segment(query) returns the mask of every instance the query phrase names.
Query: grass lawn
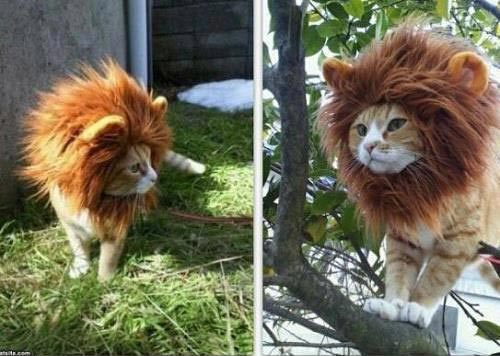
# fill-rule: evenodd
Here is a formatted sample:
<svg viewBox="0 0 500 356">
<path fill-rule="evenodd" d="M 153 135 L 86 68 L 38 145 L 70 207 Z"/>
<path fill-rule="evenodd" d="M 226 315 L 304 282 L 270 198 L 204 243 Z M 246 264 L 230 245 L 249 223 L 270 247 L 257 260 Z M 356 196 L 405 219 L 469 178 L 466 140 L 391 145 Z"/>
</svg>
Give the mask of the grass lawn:
<svg viewBox="0 0 500 356">
<path fill-rule="evenodd" d="M 16 219 L 0 224 L 0 350 L 14 350 L 46 355 L 93 354 L 137 355 L 182 354 L 197 355 L 248 354 L 252 353 L 252 227 L 223 224 L 206 224 L 195 221 L 180 220 L 169 213 L 169 209 L 202 215 L 221 216 L 252 215 L 252 127 L 251 112 L 231 115 L 180 103 L 170 105 L 167 119 L 175 134 L 174 149 L 208 165 L 208 171 L 202 176 L 193 177 L 164 168 L 160 180 L 160 206 L 153 214 L 135 224 L 130 231 L 125 250 L 116 277 L 109 284 L 99 284 L 96 279 L 98 243 L 93 244 L 92 272 L 77 281 L 66 276 L 72 256 L 64 233 L 50 208 L 31 201 L 25 202 Z"/>
</svg>

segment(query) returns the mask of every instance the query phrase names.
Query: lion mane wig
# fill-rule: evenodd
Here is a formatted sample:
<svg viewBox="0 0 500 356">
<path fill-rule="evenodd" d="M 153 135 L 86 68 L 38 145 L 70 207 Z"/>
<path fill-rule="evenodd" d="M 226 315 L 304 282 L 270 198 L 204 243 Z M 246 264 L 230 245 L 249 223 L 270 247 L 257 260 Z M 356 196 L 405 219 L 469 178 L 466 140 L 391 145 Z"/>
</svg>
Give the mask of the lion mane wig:
<svg viewBox="0 0 500 356">
<path fill-rule="evenodd" d="M 464 193 L 472 185 L 481 183 L 491 159 L 496 130 L 499 126 L 498 112 L 499 98 L 496 86 L 488 78 L 488 68 L 485 62 L 469 45 L 458 39 L 428 31 L 406 23 L 397 28 L 379 41 L 375 41 L 354 60 L 347 62 L 328 58 L 323 65 L 323 73 L 331 89 L 329 96 L 320 110 L 317 126 L 321 133 L 323 150 L 330 157 L 336 155 L 338 159 L 339 178 L 346 186 L 350 194 L 357 202 L 359 212 L 364 216 L 367 228 L 373 231 L 380 231 L 384 228 L 403 231 L 415 231 L 417 223 L 421 222 L 440 235 L 440 215 L 452 195 Z M 413 120 L 423 143 L 424 154 L 412 170 L 406 169 L 397 174 L 376 175 L 355 159 L 348 146 L 349 129 L 357 116 L 368 107 L 385 103 L 399 104 Z"/>
<path fill-rule="evenodd" d="M 115 164 L 124 155 L 131 146 L 141 144 L 149 146 L 151 150 L 151 165 L 157 171 L 171 143 L 171 132 L 164 120 L 167 103 L 163 97 L 154 98 L 132 78 L 112 59 L 103 60 L 98 70 L 86 65 L 82 66 L 81 73 L 56 82 L 51 90 L 40 94 L 38 104 L 27 116 L 25 120 L 26 134 L 23 143 L 23 153 L 26 164 L 20 171 L 20 175 L 35 186 L 37 197 L 47 196 L 52 187 L 57 186 L 67 198 L 74 213 L 87 208 L 90 218 L 99 226 L 111 226 L 119 231 L 126 231 L 136 214 L 151 209 L 156 203 L 156 194 L 153 189 L 141 196 L 137 195 L 120 197 L 106 195 L 103 191 Z"/>
</svg>

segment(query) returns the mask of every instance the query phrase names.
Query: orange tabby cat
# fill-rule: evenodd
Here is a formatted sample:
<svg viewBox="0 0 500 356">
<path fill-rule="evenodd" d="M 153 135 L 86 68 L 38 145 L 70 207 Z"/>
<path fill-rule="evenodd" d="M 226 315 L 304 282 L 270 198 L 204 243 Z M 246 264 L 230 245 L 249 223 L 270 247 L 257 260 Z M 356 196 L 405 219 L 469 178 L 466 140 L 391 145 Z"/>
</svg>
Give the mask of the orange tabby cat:
<svg viewBox="0 0 500 356">
<path fill-rule="evenodd" d="M 81 77 L 74 76 L 58 82 L 50 92 L 43 93 L 37 106 L 26 118 L 27 135 L 24 140 L 24 157 L 27 163 L 20 173 L 37 188 L 39 196 L 48 195 L 66 233 L 75 257 L 69 272 L 70 277 L 78 277 L 89 270 L 89 240 L 95 235 L 100 241 L 100 254 L 98 276 L 100 280 L 108 280 L 115 271 L 124 243 L 128 228 L 136 215 L 152 208 L 156 201 L 156 193 L 153 187 L 157 179 L 161 161 L 192 173 L 203 173 L 204 166 L 170 150 L 171 142 L 171 133 L 164 120 L 168 101 L 162 97 L 153 98 L 115 62 L 109 61 L 101 65 L 101 73 L 85 66 Z"/>
<path fill-rule="evenodd" d="M 495 245 L 500 244 L 500 162 L 498 156 L 500 139 L 499 94 L 494 84 L 489 81 L 487 63 L 463 42 L 418 29 L 410 25 L 403 25 L 380 41 L 374 43 L 354 61 L 348 63 L 333 59 L 326 60 L 323 67 L 324 75 L 332 90 L 331 96 L 320 112 L 319 126 L 323 134 L 323 145 L 328 155 L 337 154 L 339 161 L 339 175 L 354 199 L 369 228 L 374 230 L 385 229 L 387 250 L 386 271 L 386 294 L 384 299 L 368 299 L 363 309 L 386 319 L 405 321 L 424 327 L 428 326 L 439 302 L 451 289 L 465 267 L 478 262 L 483 274 L 500 293 L 500 280 L 490 265 L 481 261 L 478 256 L 479 240 Z"/>
</svg>

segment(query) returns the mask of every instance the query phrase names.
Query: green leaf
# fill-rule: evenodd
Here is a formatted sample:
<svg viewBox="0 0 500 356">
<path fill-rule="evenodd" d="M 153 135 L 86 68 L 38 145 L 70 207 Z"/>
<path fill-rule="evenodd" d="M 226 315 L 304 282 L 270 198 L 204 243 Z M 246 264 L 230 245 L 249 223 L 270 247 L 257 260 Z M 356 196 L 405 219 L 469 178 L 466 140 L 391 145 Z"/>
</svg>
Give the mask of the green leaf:
<svg viewBox="0 0 500 356">
<path fill-rule="evenodd" d="M 382 9 L 377 15 L 376 23 L 375 38 L 377 39 L 381 39 L 384 35 L 387 30 L 388 27 L 388 23 L 387 18 L 384 11 Z"/>
<path fill-rule="evenodd" d="M 478 327 L 477 331 L 475 335 L 479 336 L 485 339 L 490 340 L 493 338 L 496 340 L 500 340 L 500 325 L 494 323 L 490 321 L 484 320 L 480 320 L 482 321 L 478 321 Z M 486 334 L 484 331 L 482 330 L 486 330 Z"/>
<path fill-rule="evenodd" d="M 384 236 L 384 234 L 375 235 L 373 234 L 365 234 L 363 237 L 365 247 L 376 254 L 377 255 L 379 255 L 380 249 Z"/>
<path fill-rule="evenodd" d="M 346 12 L 350 15 L 356 18 L 360 18 L 362 17 L 364 12 L 363 1 L 361 0 L 349 0 L 347 3 L 343 4 L 343 6 Z"/>
<path fill-rule="evenodd" d="M 309 22 L 317 22 L 322 20 L 322 18 L 320 14 L 316 12 L 309 12 Z"/>
<path fill-rule="evenodd" d="M 317 31 L 320 36 L 326 38 L 339 34 L 343 32 L 344 28 L 343 24 L 338 20 L 333 19 L 335 20 L 329 20 L 324 22 L 317 27 Z"/>
<path fill-rule="evenodd" d="M 358 43 L 360 46 L 362 48 L 369 44 L 372 40 L 372 38 L 369 34 L 361 32 L 357 32 L 359 33 L 356 33 L 356 36 Z"/>
<path fill-rule="evenodd" d="M 340 191 L 334 191 L 330 192 L 319 192 L 316 196 L 314 201 L 312 205 L 311 213 L 314 215 L 320 215 L 329 213 L 335 208 L 345 201 L 347 197 L 345 193 Z"/>
<path fill-rule="evenodd" d="M 317 29 L 318 25 L 314 25 L 310 26 L 305 26 L 303 32 L 303 43 L 305 51 L 305 56 L 311 56 L 315 54 L 321 50 L 325 42 L 325 39 L 319 36 Z"/>
<path fill-rule="evenodd" d="M 396 23 L 401 17 L 401 9 L 399 8 L 390 7 L 386 9 L 388 18 L 391 23 Z"/>
<path fill-rule="evenodd" d="M 473 42 L 477 44 L 480 39 L 481 39 L 482 35 L 481 31 L 470 31 L 469 33 L 469 37 Z"/>
<path fill-rule="evenodd" d="M 325 235 L 326 231 L 327 222 L 327 218 L 323 216 L 318 216 L 320 217 L 316 217 L 309 223 L 308 223 L 305 230 L 311 236 L 312 240 L 315 244 L 321 243 Z"/>
<path fill-rule="evenodd" d="M 476 10 L 473 15 L 479 22 L 484 22 L 486 20 L 486 16 L 482 9 L 478 9 L 480 10 Z"/>
<path fill-rule="evenodd" d="M 340 225 L 344 233 L 347 234 L 353 233 L 357 231 L 358 229 L 357 222 L 356 209 L 354 205 L 355 204 L 350 203 L 344 208 L 342 216 L 340 220 Z"/>
<path fill-rule="evenodd" d="M 338 36 L 336 36 L 329 39 L 328 40 L 326 44 L 330 51 L 334 53 L 334 54 L 338 54 L 340 52 L 340 48 L 342 44 L 343 39 Z"/>
<path fill-rule="evenodd" d="M 271 62 L 270 54 L 269 49 L 266 43 L 263 43 L 263 64 L 265 65 L 269 65 Z"/>
<path fill-rule="evenodd" d="M 372 39 L 375 38 L 376 30 L 376 24 L 375 24 L 373 25 L 372 25 L 367 29 L 366 34 L 372 38 Z"/>
<path fill-rule="evenodd" d="M 436 3 L 436 13 L 441 17 L 445 19 L 449 19 L 450 6 L 451 4 L 449 0 L 437 0 Z"/>
<path fill-rule="evenodd" d="M 263 175 L 262 173 L 263 180 L 263 184 L 265 184 L 265 183 L 268 178 L 271 168 L 271 158 L 270 156 L 266 154 L 263 158 Z"/>
<path fill-rule="evenodd" d="M 327 4 L 326 8 L 334 17 L 345 20 L 348 19 L 348 14 L 344 9 L 340 3 L 336 2 L 332 2 L 328 4 Z"/>
<path fill-rule="evenodd" d="M 355 21 L 353 24 L 355 27 L 359 27 L 361 28 L 368 27 L 371 23 L 371 19 L 373 12 L 371 11 L 366 11 L 363 15 L 360 20 Z"/>
</svg>

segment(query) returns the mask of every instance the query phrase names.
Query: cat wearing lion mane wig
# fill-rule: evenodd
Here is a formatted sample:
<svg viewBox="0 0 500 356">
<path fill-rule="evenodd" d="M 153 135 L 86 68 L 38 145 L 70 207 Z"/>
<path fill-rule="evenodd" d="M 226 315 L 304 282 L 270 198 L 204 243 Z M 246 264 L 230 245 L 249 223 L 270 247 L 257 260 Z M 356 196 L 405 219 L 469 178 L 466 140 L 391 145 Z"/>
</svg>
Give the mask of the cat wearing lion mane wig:
<svg viewBox="0 0 500 356">
<path fill-rule="evenodd" d="M 89 240 L 95 236 L 100 240 L 100 252 L 98 278 L 102 281 L 109 279 L 114 273 L 123 248 L 127 231 L 135 216 L 148 211 L 156 205 L 156 192 L 153 188 L 162 162 L 192 173 L 203 174 L 204 166 L 170 150 L 172 143 L 171 131 L 163 119 L 168 105 L 166 99 L 160 96 L 155 99 L 117 64 L 110 59 L 101 64 L 99 71 L 87 66 L 82 67 L 81 74 L 58 81 L 50 91 L 41 94 L 37 105 L 25 119 L 26 133 L 23 143 L 25 164 L 19 174 L 34 186 L 39 197 L 48 196 L 67 235 L 74 257 L 69 276 L 75 279 L 89 270 Z"/>
<path fill-rule="evenodd" d="M 422 327 L 428 326 L 441 298 L 449 292 L 467 265 L 477 264 L 483 276 L 500 292 L 500 280 L 490 264 L 481 260 L 478 251 L 480 240 L 498 246 L 500 237 L 500 223 L 499 94 L 495 84 L 490 80 L 486 61 L 462 40 L 427 31 L 407 23 L 372 44 L 354 60 L 348 62 L 328 58 L 323 65 L 323 74 L 332 91 L 319 113 L 318 127 L 322 134 L 322 145 L 327 155 L 338 157 L 338 174 L 365 220 L 368 229 L 386 232 L 386 291 L 384 299 L 371 298 L 365 302 L 364 310 L 386 319 L 409 322 Z"/>
</svg>

